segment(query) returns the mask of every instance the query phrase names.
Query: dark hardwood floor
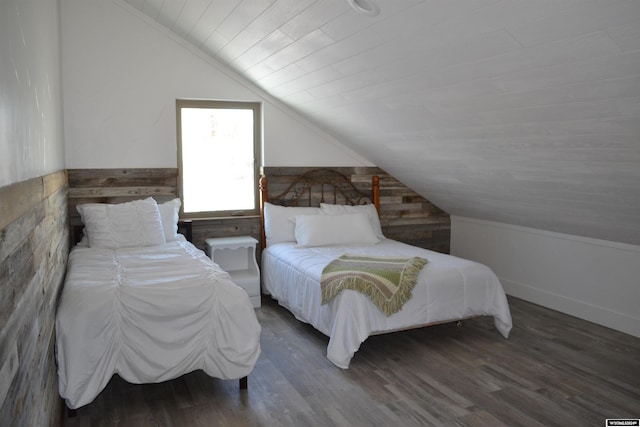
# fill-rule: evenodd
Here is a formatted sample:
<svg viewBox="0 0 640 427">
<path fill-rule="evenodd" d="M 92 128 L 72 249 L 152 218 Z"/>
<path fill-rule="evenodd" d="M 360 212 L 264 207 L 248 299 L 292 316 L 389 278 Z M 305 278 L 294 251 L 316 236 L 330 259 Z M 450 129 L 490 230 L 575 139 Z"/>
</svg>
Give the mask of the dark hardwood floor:
<svg viewBox="0 0 640 427">
<path fill-rule="evenodd" d="M 263 306 L 257 311 L 262 327 L 262 354 L 249 379 L 249 390 L 239 390 L 238 382 L 212 379 L 201 372 L 195 372 L 175 380 L 159 384 L 131 385 L 116 376 L 94 402 L 78 410 L 76 418 L 64 418 L 64 426 L 421 426 L 604 426 L 606 418 L 640 418 L 640 339 L 513 298 L 509 298 L 514 324 L 510 339 L 504 339 L 494 328 L 492 318 L 479 318 L 466 321 L 461 329 L 450 324 L 372 337 L 363 343 L 347 371 L 336 368 L 325 356 L 328 338 L 299 321 L 269 298 L 263 298 Z"/>
</svg>

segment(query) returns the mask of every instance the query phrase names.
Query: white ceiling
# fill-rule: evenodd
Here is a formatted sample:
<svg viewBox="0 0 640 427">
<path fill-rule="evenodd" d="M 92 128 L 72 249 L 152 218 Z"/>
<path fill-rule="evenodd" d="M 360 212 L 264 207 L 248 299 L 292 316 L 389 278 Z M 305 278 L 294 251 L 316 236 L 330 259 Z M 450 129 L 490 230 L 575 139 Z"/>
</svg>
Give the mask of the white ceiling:
<svg viewBox="0 0 640 427">
<path fill-rule="evenodd" d="M 374 0 L 381 11 L 375 18 L 352 10 L 346 0 L 129 0 L 125 1 L 224 63 L 315 122 L 349 146 L 451 214 L 472 217 L 640 245 L 640 0 Z"/>
</svg>

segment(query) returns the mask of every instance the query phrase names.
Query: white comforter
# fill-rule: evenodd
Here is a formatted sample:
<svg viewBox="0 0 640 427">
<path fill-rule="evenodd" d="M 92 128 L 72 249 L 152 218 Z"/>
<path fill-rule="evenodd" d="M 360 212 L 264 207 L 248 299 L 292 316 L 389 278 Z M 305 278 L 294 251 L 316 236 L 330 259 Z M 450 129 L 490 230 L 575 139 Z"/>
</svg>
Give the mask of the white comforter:
<svg viewBox="0 0 640 427">
<path fill-rule="evenodd" d="M 249 374 L 259 357 L 261 328 L 246 292 L 231 281 L 229 275 L 187 241 L 175 241 L 163 245 L 115 250 L 75 247 L 70 254 L 66 279 L 56 321 L 59 392 L 70 408 L 77 408 L 91 402 L 116 373 L 131 383 L 155 383 L 175 378 L 200 368 L 210 376 L 223 379 L 239 379 Z"/>
<path fill-rule="evenodd" d="M 302 248 L 293 243 L 280 243 L 269 246 L 263 252 L 262 265 L 263 291 L 272 295 L 282 305 L 291 311 L 297 319 L 310 324 L 330 338 L 326 356 L 338 367 L 346 369 L 361 343 L 370 335 L 413 327 L 432 323 L 456 320 L 479 315 L 493 315 L 495 327 L 506 339 L 512 326 L 511 316 L 505 293 L 497 277 L 488 267 L 475 262 L 411 246 L 390 239 L 386 239 L 375 245 L 367 246 L 343 246 Z M 374 256 L 419 256 L 427 258 L 429 262 L 420 273 L 412 297 L 399 312 L 387 317 L 365 296 L 353 290 L 344 290 L 327 305 L 321 305 L 320 277 L 324 266 L 345 253 L 364 254 Z"/>
</svg>

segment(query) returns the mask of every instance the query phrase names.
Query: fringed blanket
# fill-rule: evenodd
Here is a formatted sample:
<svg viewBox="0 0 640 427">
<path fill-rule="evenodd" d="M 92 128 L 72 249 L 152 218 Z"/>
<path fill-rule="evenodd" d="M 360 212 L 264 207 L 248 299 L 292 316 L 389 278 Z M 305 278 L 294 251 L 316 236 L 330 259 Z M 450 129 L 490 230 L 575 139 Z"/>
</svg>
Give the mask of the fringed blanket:
<svg viewBox="0 0 640 427">
<path fill-rule="evenodd" d="M 426 259 L 418 257 L 408 258 L 370 257 L 345 254 L 329 263 L 323 270 L 321 280 L 322 304 L 326 304 L 343 289 L 355 290 L 366 295 L 382 312 L 389 316 L 399 311 L 406 301 L 410 299 L 420 271 L 427 263 Z"/>
</svg>

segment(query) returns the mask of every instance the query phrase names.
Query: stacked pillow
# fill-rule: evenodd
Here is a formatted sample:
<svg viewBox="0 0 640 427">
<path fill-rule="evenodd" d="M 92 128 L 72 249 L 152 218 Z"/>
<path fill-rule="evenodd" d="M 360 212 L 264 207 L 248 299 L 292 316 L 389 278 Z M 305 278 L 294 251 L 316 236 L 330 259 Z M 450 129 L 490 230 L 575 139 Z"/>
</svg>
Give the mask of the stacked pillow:
<svg viewBox="0 0 640 427">
<path fill-rule="evenodd" d="M 320 208 L 314 207 L 285 207 L 265 202 L 264 207 L 264 214 L 265 222 L 264 226 L 267 246 L 282 242 L 295 242 L 295 223 L 290 220 L 297 215 L 317 215 L 321 213 Z"/>
<path fill-rule="evenodd" d="M 181 205 L 181 201 L 178 197 L 174 199 L 157 205 L 158 207 L 163 228 L 165 239 L 168 242 L 177 240 L 178 232 L 179 213 Z"/>
<path fill-rule="evenodd" d="M 84 225 L 84 234 L 88 241 L 88 246 L 94 248 L 118 249 L 119 248 L 153 246 L 176 240 L 177 236 L 177 225 L 180 206 L 180 199 L 174 199 L 160 205 L 150 197 L 145 199 L 117 204 L 108 204 L 94 203 L 78 205 L 77 209 Z"/>
<path fill-rule="evenodd" d="M 373 244 L 379 241 L 365 214 L 361 213 L 355 213 L 351 214 L 331 214 L 309 215 L 298 215 L 293 218 L 295 225 L 295 239 L 298 244 L 304 246 L 322 246 L 337 245 L 360 244 Z"/>
<path fill-rule="evenodd" d="M 281 242 L 295 242 L 303 246 L 319 246 L 357 244 L 375 244 L 385 237 L 382 232 L 378 215 L 374 205 L 361 205 L 357 206 L 322 204 L 320 208 L 310 207 L 285 207 L 271 204 L 267 202 L 264 207 L 266 246 Z"/>
<path fill-rule="evenodd" d="M 378 214 L 376 207 L 372 204 L 360 205 L 350 206 L 352 205 L 340 205 L 321 203 L 321 209 L 324 214 L 334 215 L 354 213 L 361 213 L 365 214 L 372 228 L 378 239 L 384 239 Z"/>
</svg>

